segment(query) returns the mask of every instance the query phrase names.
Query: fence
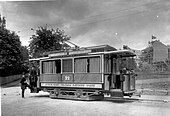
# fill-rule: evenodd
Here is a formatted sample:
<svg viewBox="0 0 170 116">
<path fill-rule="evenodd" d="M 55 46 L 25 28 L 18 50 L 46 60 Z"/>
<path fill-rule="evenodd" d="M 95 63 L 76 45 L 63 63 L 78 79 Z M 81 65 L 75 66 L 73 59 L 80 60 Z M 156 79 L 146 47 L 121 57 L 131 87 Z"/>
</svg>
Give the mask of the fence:
<svg viewBox="0 0 170 116">
<path fill-rule="evenodd" d="M 136 89 L 140 91 L 141 91 L 142 94 L 157 95 L 170 95 L 170 72 L 151 72 L 147 71 L 149 72 L 137 72 L 138 76 L 136 78 Z"/>
<path fill-rule="evenodd" d="M 170 71 L 168 72 L 137 72 L 138 76 L 136 78 L 137 80 L 146 79 L 151 79 L 164 78 L 170 78 Z"/>
<path fill-rule="evenodd" d="M 0 83 L 1 85 L 9 83 L 16 80 L 21 79 L 22 76 L 20 75 L 11 75 L 13 76 L 1 77 L 0 78 Z"/>
</svg>

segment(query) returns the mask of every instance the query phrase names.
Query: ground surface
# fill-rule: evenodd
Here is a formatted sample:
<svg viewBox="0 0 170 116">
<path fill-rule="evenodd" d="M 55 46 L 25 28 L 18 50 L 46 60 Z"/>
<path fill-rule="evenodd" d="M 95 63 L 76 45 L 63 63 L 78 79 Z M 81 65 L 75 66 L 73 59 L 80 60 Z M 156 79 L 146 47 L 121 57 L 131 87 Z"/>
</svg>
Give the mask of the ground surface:
<svg viewBox="0 0 170 116">
<path fill-rule="evenodd" d="M 142 93 L 142 94 L 149 95 L 161 95 L 170 96 L 170 77 L 165 77 L 167 78 L 157 78 L 145 79 L 141 79 L 136 81 L 136 89 L 144 91 Z"/>
<path fill-rule="evenodd" d="M 118 100 L 114 100 L 92 101 L 76 101 L 72 100 L 56 99 L 51 99 L 48 97 L 48 93 L 41 92 L 39 93 L 31 93 L 27 88 L 24 100 L 20 94 L 21 92 L 19 84 L 16 82 L 12 84 L 10 84 L 1 88 L 1 98 L 2 116 L 126 116 L 169 116 L 170 112 L 170 102 L 152 101 L 134 101 Z"/>
</svg>

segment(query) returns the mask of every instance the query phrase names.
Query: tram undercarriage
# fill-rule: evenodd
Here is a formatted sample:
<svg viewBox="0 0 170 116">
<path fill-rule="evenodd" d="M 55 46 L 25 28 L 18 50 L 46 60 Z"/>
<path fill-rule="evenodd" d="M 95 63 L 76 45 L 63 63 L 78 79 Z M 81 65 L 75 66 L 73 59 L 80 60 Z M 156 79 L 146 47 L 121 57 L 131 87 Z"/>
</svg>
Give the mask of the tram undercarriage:
<svg viewBox="0 0 170 116">
<path fill-rule="evenodd" d="M 46 91 L 50 93 L 49 96 L 49 97 L 54 99 L 57 98 L 71 99 L 80 100 L 102 100 L 104 99 L 104 95 L 102 91 L 98 90 L 88 90 L 84 89 L 86 90 L 78 89 L 65 89 L 59 88 L 61 89 L 56 88 L 58 89 L 50 89 L 52 90 L 48 89 L 44 89 L 44 91 Z"/>
</svg>

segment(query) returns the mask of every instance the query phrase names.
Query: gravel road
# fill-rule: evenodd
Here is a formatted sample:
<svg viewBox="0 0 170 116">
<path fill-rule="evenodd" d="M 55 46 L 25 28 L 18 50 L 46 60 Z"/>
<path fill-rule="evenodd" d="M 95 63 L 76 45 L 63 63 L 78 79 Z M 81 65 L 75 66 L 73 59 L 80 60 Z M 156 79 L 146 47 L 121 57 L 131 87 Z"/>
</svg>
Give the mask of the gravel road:
<svg viewBox="0 0 170 116">
<path fill-rule="evenodd" d="M 10 87 L 8 86 L 6 87 L 1 88 L 1 98 L 2 116 L 126 116 L 169 116 L 170 112 L 170 103 L 149 101 L 129 101 L 115 100 L 105 101 L 107 100 L 99 101 L 77 101 L 73 100 L 55 99 L 51 99 L 48 97 L 48 93 L 43 92 L 37 93 L 31 93 L 27 88 L 24 100 L 19 93 L 21 93 L 20 86 L 14 86 Z"/>
</svg>

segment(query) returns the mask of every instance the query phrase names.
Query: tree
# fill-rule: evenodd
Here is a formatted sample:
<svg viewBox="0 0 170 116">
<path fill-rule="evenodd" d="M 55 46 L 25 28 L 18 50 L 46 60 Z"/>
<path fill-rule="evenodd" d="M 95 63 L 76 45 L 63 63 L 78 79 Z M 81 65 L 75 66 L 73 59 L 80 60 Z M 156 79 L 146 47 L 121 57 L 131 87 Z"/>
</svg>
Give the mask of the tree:
<svg viewBox="0 0 170 116">
<path fill-rule="evenodd" d="M 21 51 L 22 61 L 24 62 L 28 61 L 29 57 L 29 52 L 27 46 L 21 46 Z"/>
<path fill-rule="evenodd" d="M 67 48 L 70 46 L 64 42 L 68 40 L 71 38 L 66 35 L 65 35 L 63 30 L 59 30 L 58 27 L 56 30 L 52 29 L 48 29 L 43 27 L 39 27 L 37 31 L 36 29 L 36 35 L 34 35 L 30 38 L 31 40 L 29 45 L 30 51 L 30 55 L 35 58 L 38 57 L 42 56 L 43 53 L 46 52 L 58 50 L 64 50 L 62 49 Z"/>
<path fill-rule="evenodd" d="M 5 17 L 1 17 L 1 14 L 0 16 L 0 28 L 5 28 L 6 26 L 6 21 Z"/>
<path fill-rule="evenodd" d="M 139 69 L 142 71 L 153 71 L 154 70 L 154 66 L 152 65 L 153 57 L 153 47 L 152 46 L 148 46 L 148 47 L 142 50 L 142 53 L 140 57 L 139 56 L 140 60 L 139 65 Z"/>
<path fill-rule="evenodd" d="M 5 24 L 6 26 L 6 21 L 4 17 L 2 19 L 0 16 L 0 76 L 6 76 L 12 74 L 20 73 L 20 72 L 22 69 L 22 63 L 23 63 L 21 47 L 22 47 L 21 44 L 19 37 L 15 32 L 11 32 L 10 30 L 6 29 Z"/>
<path fill-rule="evenodd" d="M 148 47 L 143 50 L 142 51 L 141 57 L 140 58 L 142 62 L 147 62 L 148 64 L 152 64 L 153 58 L 153 48 L 154 47 L 150 46 Z"/>
</svg>

